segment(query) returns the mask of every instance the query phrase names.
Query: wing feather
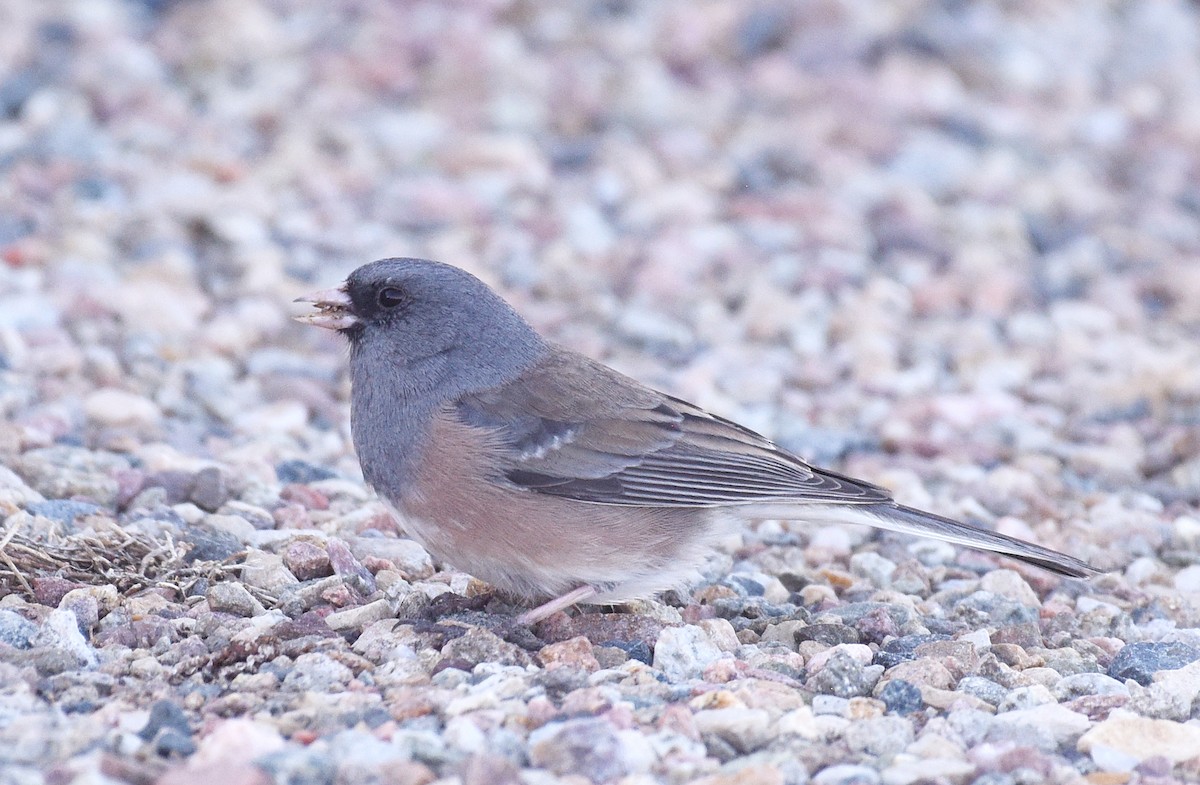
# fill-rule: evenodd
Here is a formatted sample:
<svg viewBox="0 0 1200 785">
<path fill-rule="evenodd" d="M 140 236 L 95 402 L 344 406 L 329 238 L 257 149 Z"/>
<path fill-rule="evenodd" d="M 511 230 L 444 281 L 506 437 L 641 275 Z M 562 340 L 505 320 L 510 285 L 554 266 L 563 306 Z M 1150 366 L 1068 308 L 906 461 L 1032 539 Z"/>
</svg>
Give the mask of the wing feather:
<svg viewBox="0 0 1200 785">
<path fill-rule="evenodd" d="M 599 504 L 703 507 L 770 502 L 795 502 L 872 504 L 891 500 L 884 489 L 830 472 L 818 470 L 749 429 L 713 415 L 685 401 L 658 393 L 600 364 L 566 350 L 557 349 L 514 382 L 459 398 L 452 413 L 469 424 L 489 429 L 500 448 L 502 481 L 533 492 L 551 494 Z"/>
</svg>

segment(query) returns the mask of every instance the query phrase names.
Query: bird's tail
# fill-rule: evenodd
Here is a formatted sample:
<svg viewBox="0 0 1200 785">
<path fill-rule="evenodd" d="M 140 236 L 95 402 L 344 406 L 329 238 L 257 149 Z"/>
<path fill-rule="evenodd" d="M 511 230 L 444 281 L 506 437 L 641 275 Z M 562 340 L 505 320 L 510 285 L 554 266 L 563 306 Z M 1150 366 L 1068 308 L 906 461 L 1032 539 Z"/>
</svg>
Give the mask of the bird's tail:
<svg viewBox="0 0 1200 785">
<path fill-rule="evenodd" d="M 895 503 L 881 503 L 859 506 L 857 511 L 869 514 L 874 519 L 871 523 L 879 528 L 942 540 L 964 546 L 1006 555 L 1064 576 L 1082 578 L 1098 574 L 1098 570 L 1079 559 L 1020 539 Z"/>
</svg>

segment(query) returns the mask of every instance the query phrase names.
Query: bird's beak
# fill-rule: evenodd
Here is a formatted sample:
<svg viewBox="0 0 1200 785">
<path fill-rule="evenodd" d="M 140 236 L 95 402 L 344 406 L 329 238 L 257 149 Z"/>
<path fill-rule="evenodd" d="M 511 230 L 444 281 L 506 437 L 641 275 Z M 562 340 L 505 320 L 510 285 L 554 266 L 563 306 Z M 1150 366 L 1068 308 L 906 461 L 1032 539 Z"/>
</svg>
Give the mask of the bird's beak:
<svg viewBox="0 0 1200 785">
<path fill-rule="evenodd" d="M 358 320 L 352 309 L 352 304 L 344 285 L 341 287 L 320 291 L 298 298 L 293 302 L 302 303 L 312 303 L 317 309 L 313 312 L 293 317 L 296 321 L 332 330 L 345 330 L 357 324 Z"/>
</svg>

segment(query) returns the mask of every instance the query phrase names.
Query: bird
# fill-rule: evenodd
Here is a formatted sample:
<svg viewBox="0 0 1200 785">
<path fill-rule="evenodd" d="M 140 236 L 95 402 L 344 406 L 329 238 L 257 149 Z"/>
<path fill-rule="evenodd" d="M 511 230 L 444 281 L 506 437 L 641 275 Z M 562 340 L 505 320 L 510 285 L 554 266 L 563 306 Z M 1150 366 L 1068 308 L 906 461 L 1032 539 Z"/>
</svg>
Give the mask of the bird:
<svg viewBox="0 0 1200 785">
<path fill-rule="evenodd" d="M 1080 559 L 1013 537 L 901 504 L 883 487 L 812 465 L 753 430 L 647 386 L 603 364 L 543 338 L 508 302 L 475 276 L 450 264 L 415 258 L 387 258 L 360 266 L 338 287 L 296 299 L 311 306 L 296 320 L 340 332 L 349 342 L 351 437 L 365 480 L 403 522 L 406 532 L 433 556 L 534 607 L 517 618 L 531 625 L 576 604 L 616 605 L 688 584 L 724 534 L 741 520 L 782 519 L 816 523 L 858 523 L 997 553 L 1067 577 L 1084 578 L 1097 571 Z"/>
</svg>

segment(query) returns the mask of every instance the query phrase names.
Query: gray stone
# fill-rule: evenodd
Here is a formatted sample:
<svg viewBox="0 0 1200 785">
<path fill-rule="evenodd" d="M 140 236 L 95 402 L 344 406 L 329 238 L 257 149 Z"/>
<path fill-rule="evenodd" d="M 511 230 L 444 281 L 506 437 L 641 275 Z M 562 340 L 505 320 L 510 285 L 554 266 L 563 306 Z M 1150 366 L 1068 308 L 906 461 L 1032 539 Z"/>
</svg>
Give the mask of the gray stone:
<svg viewBox="0 0 1200 785">
<path fill-rule="evenodd" d="M 314 692 L 327 693 L 333 691 L 340 691 L 354 676 L 351 669 L 326 654 L 318 652 L 308 652 L 298 656 L 283 681 L 283 687 L 303 692 Z"/>
<path fill-rule="evenodd" d="M 19 649 L 26 649 L 30 647 L 33 639 L 38 630 L 38 625 L 26 619 L 22 616 L 10 610 L 0 609 L 0 643 Z"/>
<path fill-rule="evenodd" d="M 665 627 L 659 634 L 654 648 L 653 665 L 673 681 L 682 681 L 699 678 L 706 667 L 725 655 L 721 651 L 701 628 L 693 626 Z"/>
<path fill-rule="evenodd" d="M 119 490 L 118 481 L 112 476 L 115 471 L 130 469 L 128 461 L 116 455 L 69 446 L 55 446 L 28 450 L 9 465 L 32 488 L 48 499 L 69 499 L 73 497 L 83 497 L 105 507 L 115 506 Z"/>
<path fill-rule="evenodd" d="M 375 622 L 394 617 L 394 613 L 388 600 L 380 599 L 372 602 L 330 613 L 325 619 L 326 624 L 332 629 L 338 631 L 354 629 L 362 629 Z"/>
<path fill-rule="evenodd" d="M 1150 684 L 1155 674 L 1161 671 L 1178 669 L 1200 658 L 1200 649 L 1182 643 L 1172 642 L 1135 642 L 1124 646 L 1113 659 L 1108 668 L 1108 675 L 1115 679 L 1121 680 L 1132 679 L 1145 686 Z"/>
<path fill-rule="evenodd" d="M 913 741 L 914 733 L 912 722 L 904 718 L 893 716 L 883 716 L 860 719 L 852 723 L 846 729 L 842 736 L 852 752 L 865 753 L 874 757 L 890 758 L 901 752 Z"/>
<path fill-rule="evenodd" d="M 207 512 L 216 512 L 229 500 L 229 488 L 224 476 L 217 467 L 207 467 L 194 474 L 189 492 L 189 500 Z"/>
<path fill-rule="evenodd" d="M 742 755 L 761 747 L 773 736 L 769 713 L 762 709 L 736 708 L 722 708 L 698 711 L 693 716 L 696 727 L 702 737 L 715 736 L 729 744 Z"/>
<path fill-rule="evenodd" d="M 242 564 L 241 571 L 241 579 L 246 584 L 263 590 L 277 597 L 288 589 L 297 585 L 299 581 L 285 565 L 283 559 L 278 555 L 258 550 L 250 550 Z"/>
<path fill-rule="evenodd" d="M 998 706 L 1004 699 L 1008 692 L 1004 687 L 989 679 L 978 676 L 966 676 L 960 680 L 956 686 L 957 690 L 980 699 L 993 706 Z"/>
<path fill-rule="evenodd" d="M 29 513 L 52 519 L 65 524 L 73 524 L 76 518 L 101 512 L 103 508 L 98 505 L 86 502 L 59 499 L 30 503 L 26 508 Z"/>
<path fill-rule="evenodd" d="M 65 656 L 64 661 L 73 662 L 75 668 L 95 668 L 99 661 L 95 650 L 82 634 L 77 617 L 70 610 L 56 609 L 47 615 L 31 642 L 33 648 L 44 648 Z"/>
<path fill-rule="evenodd" d="M 833 695 L 823 694 L 815 694 L 812 698 L 812 709 L 814 714 L 821 715 L 827 715 L 844 716 L 848 714 L 850 705 L 848 698 Z"/>
<path fill-rule="evenodd" d="M 1057 703 L 1047 686 L 1039 684 L 1018 687 L 1009 691 L 1008 693 L 997 707 L 1000 712 L 1030 709 L 1038 706 Z"/>
<path fill-rule="evenodd" d="M 279 481 L 284 484 L 298 483 L 305 484 L 321 480 L 334 478 L 338 475 L 329 469 L 311 464 L 299 459 L 284 460 L 275 466 L 276 475 Z"/>
<path fill-rule="evenodd" d="M 877 697 L 884 702 L 888 711 L 901 715 L 909 714 L 921 709 L 923 705 L 920 689 L 915 685 L 902 679 L 893 679 L 886 682 L 878 692 Z"/>
<path fill-rule="evenodd" d="M 212 585 L 205 596 L 211 609 L 216 612 L 222 612 L 244 617 L 251 617 L 267 612 L 264 607 L 241 583 L 227 582 L 221 582 Z"/>
<path fill-rule="evenodd" d="M 622 746 L 613 726 L 604 719 L 588 718 L 551 723 L 530 734 L 529 749 L 530 761 L 534 766 L 546 769 L 559 776 L 577 775 L 593 782 L 608 782 L 630 774 L 631 769 L 623 754 Z"/>
<path fill-rule="evenodd" d="M 1126 684 L 1102 673 L 1081 673 L 1064 677 L 1053 686 L 1052 691 L 1054 697 L 1057 701 L 1062 702 L 1089 695 L 1129 695 L 1129 689 Z"/>
<path fill-rule="evenodd" d="M 480 663 L 493 663 L 526 666 L 532 662 L 530 655 L 523 649 L 500 638 L 490 631 L 476 627 L 467 627 L 465 633 L 448 641 L 442 648 L 443 657 L 450 660 L 461 659 L 473 665 Z"/>
<path fill-rule="evenodd" d="M 866 765 L 846 764 L 835 764 L 824 769 L 813 775 L 811 781 L 812 785 L 878 785 L 881 781 L 881 776 L 876 769 Z"/>
<path fill-rule="evenodd" d="M 359 560 L 372 557 L 390 560 L 406 579 L 415 580 L 427 578 L 435 572 L 430 554 L 418 543 L 407 538 L 362 536 L 353 538 L 349 544 L 352 552 Z"/>
<path fill-rule="evenodd" d="M 1035 729 L 1038 742 L 1035 746 L 1048 752 L 1056 751 L 1059 746 L 1075 740 L 1091 726 L 1091 721 L 1086 716 L 1055 703 L 1050 703 L 1028 708 L 998 713 L 993 720 L 992 729 L 988 735 L 989 739 L 998 740 L 1002 738 L 1015 741 L 1023 737 L 1021 729 Z M 1048 745 L 1042 740 L 1042 736 L 1047 736 L 1052 740 Z M 1010 734 L 999 729 L 1014 731 Z"/>
<path fill-rule="evenodd" d="M 345 542 L 339 539 L 330 539 L 326 545 L 331 565 L 336 575 L 340 576 L 347 585 L 353 588 L 365 597 L 371 596 L 378 588 L 374 577 L 351 551 Z"/>
<path fill-rule="evenodd" d="M 815 692 L 834 695 L 845 698 L 869 695 L 884 672 L 884 667 L 880 665 L 865 666 L 848 653 L 839 651 L 831 656 L 823 669 L 808 679 L 806 686 Z"/>
<path fill-rule="evenodd" d="M 852 555 L 850 559 L 850 567 L 852 573 L 867 579 L 871 584 L 883 588 L 890 586 L 891 582 L 891 577 L 896 570 L 897 565 L 893 562 L 876 553 L 867 551 Z"/>
</svg>

